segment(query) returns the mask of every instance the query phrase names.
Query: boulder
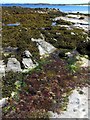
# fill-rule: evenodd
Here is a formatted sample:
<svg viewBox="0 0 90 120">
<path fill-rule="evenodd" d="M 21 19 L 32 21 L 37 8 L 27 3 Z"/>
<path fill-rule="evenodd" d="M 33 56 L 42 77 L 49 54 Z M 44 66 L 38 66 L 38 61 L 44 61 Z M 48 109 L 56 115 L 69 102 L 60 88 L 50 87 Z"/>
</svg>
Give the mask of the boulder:
<svg viewBox="0 0 90 120">
<path fill-rule="evenodd" d="M 6 69 L 7 73 L 9 71 L 18 72 L 22 71 L 21 68 L 20 62 L 15 58 L 8 58 L 8 61 Z"/>
</svg>

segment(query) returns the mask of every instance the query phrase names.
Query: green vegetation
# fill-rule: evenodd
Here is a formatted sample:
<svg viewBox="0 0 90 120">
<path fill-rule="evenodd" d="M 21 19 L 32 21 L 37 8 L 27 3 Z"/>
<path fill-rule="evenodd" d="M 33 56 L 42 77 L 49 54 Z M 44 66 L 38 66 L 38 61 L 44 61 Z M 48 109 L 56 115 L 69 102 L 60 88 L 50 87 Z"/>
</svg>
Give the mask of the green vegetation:
<svg viewBox="0 0 90 120">
<path fill-rule="evenodd" d="M 49 8 L 43 9 L 39 8 L 37 9 L 33 9 L 17 7 L 6 7 L 8 8 L 3 7 L 2 20 L 3 24 L 4 24 L 2 33 L 3 35 L 3 41 L 2 43 L 3 47 L 7 47 L 9 46 L 14 47 L 18 47 L 18 52 L 16 56 L 17 56 L 18 60 L 22 59 L 20 55 L 22 54 L 23 50 L 27 49 L 32 53 L 33 57 L 39 60 L 39 52 L 36 43 L 31 41 L 31 38 L 41 38 L 41 32 L 44 36 L 46 41 L 50 43 L 59 49 L 63 48 L 64 49 L 73 49 L 77 48 L 85 40 L 87 36 L 86 34 L 83 34 L 83 30 L 74 28 L 71 30 L 69 30 L 64 27 L 56 26 L 59 24 L 62 25 L 72 25 L 73 23 L 62 20 L 57 20 L 56 23 L 57 25 L 55 26 L 51 26 L 54 18 L 58 16 L 64 16 L 66 15 L 58 10 L 52 9 L 47 9 Z M 18 26 L 7 26 L 7 24 L 13 23 L 17 23 L 18 22 L 21 24 Z M 84 47 L 82 51 L 85 53 L 83 54 L 89 54 L 89 52 L 87 49 L 87 47 Z M 71 34 L 71 32 L 75 33 L 75 35 Z M 79 53 L 82 53 L 79 49 L 77 50 L 81 52 Z M 57 41 L 53 40 L 56 39 Z M 81 50 L 81 47 L 80 48 Z"/>
<path fill-rule="evenodd" d="M 53 27 L 52 26 L 51 30 L 46 30 L 48 31 L 42 30 L 42 34 L 44 34 L 45 38 L 45 40 L 55 46 L 56 48 L 61 49 L 61 48 L 66 49 L 73 49 L 77 48 L 78 45 L 86 39 L 87 35 L 85 34 L 83 34 L 83 30 L 78 29 L 74 28 L 73 30 L 68 30 L 64 27 L 57 26 Z M 72 32 L 76 35 L 72 35 L 71 33 Z M 55 41 L 56 38 L 57 41 Z M 86 51 L 85 49 L 84 51 Z M 86 47 L 85 48 L 86 50 Z"/>
<path fill-rule="evenodd" d="M 80 65 L 78 65 L 76 64 L 77 60 L 75 55 L 74 57 L 70 58 L 67 59 L 68 65 L 67 66 L 69 70 L 70 70 L 72 74 L 80 71 Z"/>
<path fill-rule="evenodd" d="M 74 23 L 71 23 L 71 22 L 60 19 L 61 20 L 57 20 L 56 22 L 58 26 L 58 24 L 63 25 L 72 25 Z"/>
<path fill-rule="evenodd" d="M 13 73 L 12 71 L 8 73 L 6 73 L 5 77 L 2 78 L 2 96 L 5 97 L 10 97 L 13 90 L 15 92 L 17 90 L 17 86 L 15 84 L 16 81 L 18 81 L 22 82 L 23 78 L 24 80 L 22 73 Z"/>
</svg>

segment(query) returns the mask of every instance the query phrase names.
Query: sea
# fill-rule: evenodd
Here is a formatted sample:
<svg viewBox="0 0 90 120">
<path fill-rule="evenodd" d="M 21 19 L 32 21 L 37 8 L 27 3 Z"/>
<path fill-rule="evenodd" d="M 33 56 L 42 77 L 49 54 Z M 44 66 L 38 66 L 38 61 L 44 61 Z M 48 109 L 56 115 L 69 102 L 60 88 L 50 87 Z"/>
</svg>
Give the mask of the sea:
<svg viewBox="0 0 90 120">
<path fill-rule="evenodd" d="M 79 12 L 80 13 L 89 14 L 90 12 L 89 6 L 90 8 L 90 6 L 86 5 L 66 5 L 52 4 L 0 4 L 0 6 L 4 6 L 8 7 L 13 6 L 18 6 L 26 8 L 53 8 L 58 9 L 63 12 L 68 13 L 75 13 Z"/>
</svg>

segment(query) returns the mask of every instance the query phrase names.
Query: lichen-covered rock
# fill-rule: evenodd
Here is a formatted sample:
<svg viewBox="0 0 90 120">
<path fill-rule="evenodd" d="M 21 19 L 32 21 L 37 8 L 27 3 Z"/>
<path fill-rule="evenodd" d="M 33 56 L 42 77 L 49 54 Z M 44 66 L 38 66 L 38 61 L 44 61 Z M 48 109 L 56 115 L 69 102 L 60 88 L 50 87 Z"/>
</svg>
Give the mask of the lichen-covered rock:
<svg viewBox="0 0 90 120">
<path fill-rule="evenodd" d="M 9 71 L 18 72 L 22 71 L 21 68 L 20 62 L 15 58 L 8 58 L 8 61 L 6 69 L 7 73 Z"/>
</svg>

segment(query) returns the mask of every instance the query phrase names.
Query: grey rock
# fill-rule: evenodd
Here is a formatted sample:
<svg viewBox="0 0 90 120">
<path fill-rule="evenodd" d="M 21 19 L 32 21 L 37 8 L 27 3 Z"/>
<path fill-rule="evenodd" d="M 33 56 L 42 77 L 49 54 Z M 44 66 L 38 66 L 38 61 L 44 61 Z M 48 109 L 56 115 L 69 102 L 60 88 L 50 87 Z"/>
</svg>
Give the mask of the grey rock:
<svg viewBox="0 0 90 120">
<path fill-rule="evenodd" d="M 22 62 L 24 66 L 26 69 L 28 68 L 32 69 L 30 68 L 35 68 L 36 66 L 36 64 L 34 64 L 31 58 L 23 58 Z"/>
<path fill-rule="evenodd" d="M 41 33 L 42 40 L 41 38 L 37 39 L 32 38 L 31 40 L 37 42 L 37 47 L 38 45 L 39 52 L 41 56 L 48 56 L 46 55 L 52 53 L 57 49 L 49 43 L 45 41 L 45 39 Z"/>
<path fill-rule="evenodd" d="M 0 101 L 0 108 L 5 106 L 8 102 L 8 98 L 2 98 Z"/>
<path fill-rule="evenodd" d="M 75 57 L 73 56 L 78 56 L 79 54 L 77 50 L 72 50 L 74 51 L 65 53 L 66 56 L 70 58 Z"/>
<path fill-rule="evenodd" d="M 5 65 L 2 59 L 0 62 L 0 75 L 5 76 Z"/>
<path fill-rule="evenodd" d="M 23 55 L 25 58 L 29 58 L 33 56 L 32 55 L 28 50 L 25 50 L 23 54 Z"/>
<path fill-rule="evenodd" d="M 17 47 L 13 47 L 10 46 L 6 47 L 2 50 L 5 52 L 16 52 L 18 48 Z"/>
<path fill-rule="evenodd" d="M 20 62 L 15 58 L 8 58 L 8 61 L 6 69 L 7 73 L 9 71 L 18 72 L 22 71 L 21 68 Z"/>
</svg>

